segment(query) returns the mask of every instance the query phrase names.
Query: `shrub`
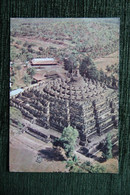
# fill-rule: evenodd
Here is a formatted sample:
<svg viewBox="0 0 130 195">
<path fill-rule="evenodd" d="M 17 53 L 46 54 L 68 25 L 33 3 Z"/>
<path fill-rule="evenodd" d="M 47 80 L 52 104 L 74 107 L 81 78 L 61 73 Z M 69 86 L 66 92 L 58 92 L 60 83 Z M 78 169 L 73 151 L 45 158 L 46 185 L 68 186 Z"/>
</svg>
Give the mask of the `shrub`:
<svg viewBox="0 0 130 195">
<path fill-rule="evenodd" d="M 32 48 L 28 48 L 28 52 L 33 53 L 34 53 L 34 50 Z"/>
<path fill-rule="evenodd" d="M 17 46 L 18 45 L 21 45 L 23 43 L 20 41 L 16 41 Z"/>
<path fill-rule="evenodd" d="M 33 67 L 31 67 L 27 69 L 27 73 L 32 77 L 35 75 L 36 71 Z"/>
<path fill-rule="evenodd" d="M 15 81 L 15 77 L 13 77 L 15 76 L 11 77 L 11 81 L 14 85 Z"/>
<path fill-rule="evenodd" d="M 105 148 L 103 153 L 103 157 L 107 159 L 113 158 L 112 157 L 112 146 L 111 135 L 112 134 L 108 133 L 106 139 Z"/>
<path fill-rule="evenodd" d="M 21 70 L 21 66 L 19 65 L 18 64 L 15 68 L 18 70 Z"/>
<path fill-rule="evenodd" d="M 31 83 L 31 79 L 29 75 L 27 74 L 25 74 L 23 78 L 24 83 L 27 85 Z"/>
<path fill-rule="evenodd" d="M 23 53 L 21 54 L 26 53 L 26 49 L 22 48 L 21 52 Z"/>
<path fill-rule="evenodd" d="M 14 40 L 11 36 L 10 42 L 13 43 L 14 41 Z"/>
<path fill-rule="evenodd" d="M 33 58 L 32 54 L 28 53 L 27 52 L 26 57 L 27 61 L 30 61 L 32 58 L 33 60 Z"/>
<path fill-rule="evenodd" d="M 69 161 L 65 161 L 67 162 L 66 167 L 66 168 L 71 167 L 69 168 L 73 167 L 74 163 L 74 161 L 72 160 L 67 160 Z"/>
<path fill-rule="evenodd" d="M 43 47 L 39 47 L 39 50 L 42 51 L 43 51 Z"/>
<path fill-rule="evenodd" d="M 43 54 L 39 51 L 37 51 L 36 53 L 37 55 L 41 55 Z"/>
<path fill-rule="evenodd" d="M 100 81 L 103 82 L 107 79 L 106 78 L 105 74 L 102 69 L 101 69 L 99 73 Z"/>
<path fill-rule="evenodd" d="M 25 47 L 29 46 L 28 45 L 28 43 L 26 42 L 22 45 Z"/>
<path fill-rule="evenodd" d="M 91 173 L 104 173 L 105 171 L 105 167 L 99 164 L 92 165 L 91 162 L 87 161 L 81 164 L 81 168 L 85 170 L 86 171 L 90 172 Z"/>
<path fill-rule="evenodd" d="M 97 164 L 96 164 L 92 166 L 91 165 L 89 171 L 92 173 L 105 173 L 106 170 L 104 166 Z"/>
</svg>

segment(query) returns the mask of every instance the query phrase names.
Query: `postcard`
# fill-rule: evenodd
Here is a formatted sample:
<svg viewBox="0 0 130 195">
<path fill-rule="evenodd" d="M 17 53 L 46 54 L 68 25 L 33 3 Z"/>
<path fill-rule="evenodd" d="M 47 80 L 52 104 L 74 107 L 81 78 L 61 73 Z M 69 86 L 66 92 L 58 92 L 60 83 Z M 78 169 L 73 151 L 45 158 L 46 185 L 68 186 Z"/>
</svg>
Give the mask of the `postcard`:
<svg viewBox="0 0 130 195">
<path fill-rule="evenodd" d="M 10 150 L 9 155 L 9 167 L 11 172 L 56 172 L 95 173 L 118 173 L 118 159 L 119 161 L 118 150 L 119 146 L 118 139 L 118 123 L 119 101 L 119 89 L 118 85 L 119 77 L 119 34 L 120 22 L 119 18 L 11 18 L 10 21 L 10 122 L 9 135 L 10 133 L 9 146 Z"/>
</svg>

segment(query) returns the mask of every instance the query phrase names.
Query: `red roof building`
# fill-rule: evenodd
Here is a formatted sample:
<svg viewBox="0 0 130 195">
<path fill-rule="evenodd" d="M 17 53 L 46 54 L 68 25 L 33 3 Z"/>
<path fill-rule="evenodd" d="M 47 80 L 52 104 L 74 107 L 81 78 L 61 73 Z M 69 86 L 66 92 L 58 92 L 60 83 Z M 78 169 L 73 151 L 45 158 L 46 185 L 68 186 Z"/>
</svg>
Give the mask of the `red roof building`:
<svg viewBox="0 0 130 195">
<path fill-rule="evenodd" d="M 34 81 L 39 82 L 43 80 L 44 79 L 44 75 L 42 75 L 38 73 L 33 76 L 33 80 L 36 80 Z"/>
</svg>

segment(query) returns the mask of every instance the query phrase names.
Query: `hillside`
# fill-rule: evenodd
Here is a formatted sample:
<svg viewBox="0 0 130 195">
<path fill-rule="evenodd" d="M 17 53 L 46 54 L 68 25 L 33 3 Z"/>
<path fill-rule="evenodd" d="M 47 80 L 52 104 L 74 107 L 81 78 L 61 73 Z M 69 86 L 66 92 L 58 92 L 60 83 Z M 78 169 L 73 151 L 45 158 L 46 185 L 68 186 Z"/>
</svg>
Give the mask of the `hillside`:
<svg viewBox="0 0 130 195">
<path fill-rule="evenodd" d="M 24 45 L 24 41 L 35 45 L 32 45 L 33 53 L 37 52 L 38 47 L 43 47 L 43 49 L 50 49 L 56 50 L 57 57 L 58 56 L 67 49 L 69 51 L 75 50 L 78 52 L 82 52 L 88 55 L 92 58 L 99 58 L 118 50 L 119 34 L 119 28 L 118 24 L 110 23 L 104 21 L 106 20 L 98 20 L 72 19 L 42 19 L 18 19 L 20 20 L 15 19 L 11 19 L 11 35 L 15 41 L 20 40 Z M 20 47 L 16 48 L 20 50 Z"/>
</svg>

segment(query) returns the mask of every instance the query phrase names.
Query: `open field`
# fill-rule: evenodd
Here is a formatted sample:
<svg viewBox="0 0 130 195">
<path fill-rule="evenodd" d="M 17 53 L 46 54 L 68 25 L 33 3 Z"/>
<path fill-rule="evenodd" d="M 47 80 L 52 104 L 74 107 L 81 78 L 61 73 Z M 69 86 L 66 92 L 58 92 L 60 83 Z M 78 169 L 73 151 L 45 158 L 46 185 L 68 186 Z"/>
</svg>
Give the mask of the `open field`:
<svg viewBox="0 0 130 195">
<path fill-rule="evenodd" d="M 107 66 L 110 67 L 115 64 L 116 64 L 116 65 L 118 69 L 119 63 L 119 51 L 117 51 L 113 53 L 108 55 L 101 58 L 95 59 L 94 62 L 98 70 L 101 70 L 102 68 L 103 72 L 104 72 L 108 75 L 106 76 L 110 76 L 111 74 L 112 73 L 107 71 Z M 118 71 L 115 75 L 118 80 Z"/>
<path fill-rule="evenodd" d="M 103 69 L 104 72 L 108 72 L 106 70 L 106 66 L 111 66 L 111 65 L 116 63 L 117 65 L 119 62 L 119 51 L 117 51 L 113 53 L 105 56 L 102 58 L 95 59 L 94 62 L 97 67 L 99 70 L 102 69 Z"/>
<path fill-rule="evenodd" d="M 19 172 L 19 171 L 22 172 L 66 172 L 67 170 L 65 167 L 65 163 L 64 163 L 61 161 L 52 160 L 53 158 L 49 160 L 49 159 L 47 161 L 47 157 L 49 158 L 49 157 L 46 153 L 45 157 L 41 157 L 41 161 L 40 163 L 36 162 L 40 152 L 38 151 L 42 150 L 44 151 L 45 150 L 47 151 L 52 149 L 52 144 L 47 144 L 27 134 L 22 134 L 10 138 L 10 171 Z"/>
</svg>

